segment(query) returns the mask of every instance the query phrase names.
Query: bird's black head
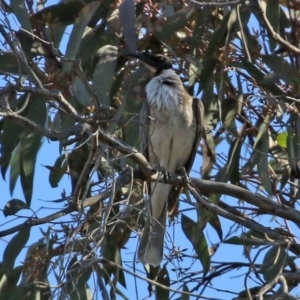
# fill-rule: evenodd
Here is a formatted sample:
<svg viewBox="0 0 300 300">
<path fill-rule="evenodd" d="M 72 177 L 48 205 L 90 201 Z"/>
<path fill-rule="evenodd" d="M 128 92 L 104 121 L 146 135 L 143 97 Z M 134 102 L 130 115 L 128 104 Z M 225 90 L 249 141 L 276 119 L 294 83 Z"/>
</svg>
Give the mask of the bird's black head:
<svg viewBox="0 0 300 300">
<path fill-rule="evenodd" d="M 161 54 L 153 54 L 147 51 L 143 51 L 145 52 L 134 52 L 126 54 L 126 56 L 129 56 L 134 57 L 140 60 L 153 72 L 157 75 L 161 73 L 163 70 L 172 69 L 172 63 L 171 59 Z"/>
</svg>

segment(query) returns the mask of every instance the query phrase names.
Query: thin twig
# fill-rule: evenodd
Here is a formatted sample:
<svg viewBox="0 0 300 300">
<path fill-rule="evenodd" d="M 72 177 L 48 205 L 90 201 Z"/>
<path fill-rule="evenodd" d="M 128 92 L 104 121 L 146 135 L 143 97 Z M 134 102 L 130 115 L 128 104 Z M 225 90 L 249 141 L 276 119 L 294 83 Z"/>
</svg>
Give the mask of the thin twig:
<svg viewBox="0 0 300 300">
<path fill-rule="evenodd" d="M 278 42 L 279 44 L 283 46 L 287 49 L 291 51 L 296 54 L 300 54 L 300 49 L 297 47 L 293 45 L 281 37 L 273 28 L 267 17 L 265 12 L 262 8 L 259 2 L 259 0 L 250 0 L 251 4 L 256 8 L 261 18 L 261 19 L 267 30 L 274 40 Z"/>
<path fill-rule="evenodd" d="M 240 0 L 232 1 L 212 2 L 201 2 L 194 0 L 187 0 L 191 3 L 202 6 L 217 6 L 219 7 L 231 5 L 236 5 L 241 3 L 242 1 Z"/>
</svg>

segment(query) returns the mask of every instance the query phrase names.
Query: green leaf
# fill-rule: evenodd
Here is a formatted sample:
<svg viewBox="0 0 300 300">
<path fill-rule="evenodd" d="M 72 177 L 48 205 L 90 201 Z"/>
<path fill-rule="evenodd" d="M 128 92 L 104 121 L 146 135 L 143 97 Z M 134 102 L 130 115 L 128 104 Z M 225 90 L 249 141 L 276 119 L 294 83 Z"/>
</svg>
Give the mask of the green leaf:
<svg viewBox="0 0 300 300">
<path fill-rule="evenodd" d="M 224 241 L 222 241 L 226 244 L 240 245 L 247 246 L 254 246 L 269 245 L 269 241 L 267 240 L 266 239 L 264 235 L 255 231 L 249 230 L 249 231 L 240 236 L 235 236 L 231 237 Z"/>
<path fill-rule="evenodd" d="M 277 136 L 277 141 L 278 145 L 282 147 L 283 148 L 287 149 L 287 145 L 288 133 L 286 132 L 280 132 L 282 133 L 278 133 Z"/>
<path fill-rule="evenodd" d="M 73 81 L 71 88 L 73 93 L 73 94 L 80 104 L 84 107 L 90 106 L 92 103 L 89 93 L 88 93 L 84 84 L 77 76 Z"/>
<path fill-rule="evenodd" d="M 67 26 L 60 23 L 58 24 L 47 24 L 49 25 L 43 28 L 43 32 L 45 35 L 47 41 L 51 41 L 53 43 L 54 47 L 58 49 L 63 36 Z M 69 1 L 68 3 L 70 3 Z"/>
<path fill-rule="evenodd" d="M 261 290 L 261 286 L 257 286 L 252 288 L 247 288 L 247 289 L 242 291 L 239 293 L 237 298 L 234 299 L 249 299 L 249 294 L 253 296 L 257 296 L 257 293 Z M 266 296 L 268 295 L 264 295 L 263 299 L 265 300 L 269 299 Z"/>
<path fill-rule="evenodd" d="M 1 274 L 0 287 L 0 300 L 5 300 L 9 299 L 11 300 L 11 296 L 15 290 L 18 282 L 20 278 L 21 274 L 24 269 L 24 267 L 23 266 L 19 266 L 15 268 L 7 275 L 5 274 Z M 0 268 L 1 269 L 2 265 Z"/>
<path fill-rule="evenodd" d="M 223 238 L 223 233 L 221 223 L 218 215 L 216 214 L 212 214 L 209 220 L 209 223 L 217 233 L 221 241 Z"/>
<path fill-rule="evenodd" d="M 182 229 L 185 235 L 193 245 L 195 250 L 202 265 L 203 269 L 203 276 L 205 276 L 209 270 L 210 264 L 210 259 L 207 242 L 203 232 L 199 232 L 198 224 L 188 217 L 182 213 L 181 222 Z"/>
<path fill-rule="evenodd" d="M 257 82 L 261 86 L 275 95 L 282 95 L 283 93 L 281 89 L 277 87 L 275 83 L 276 83 L 277 79 L 275 81 L 271 80 L 268 80 L 268 76 L 270 76 L 270 74 L 267 75 L 265 74 L 251 62 L 245 59 L 242 59 L 241 62 L 242 62 L 242 66 Z M 233 61 L 231 64 L 233 67 L 235 64 Z"/>
<path fill-rule="evenodd" d="M 10 184 L 9 182 L 10 188 L 10 192 L 12 196 L 16 185 L 17 179 L 19 178 L 20 172 L 20 167 L 19 160 L 20 162 L 21 145 L 19 144 L 12 154 L 13 155 L 10 161 L 10 167 L 11 165 L 10 174 Z"/>
<path fill-rule="evenodd" d="M 266 281 L 271 281 L 277 277 L 282 271 L 287 261 L 287 255 L 286 251 L 283 247 L 277 246 L 272 246 L 266 254 L 263 261 L 261 269 L 263 276 Z"/>
<path fill-rule="evenodd" d="M 225 171 L 228 177 L 232 184 L 238 185 L 239 183 L 240 176 L 239 171 L 239 162 L 241 155 L 241 151 L 243 143 L 243 140 L 240 138 L 235 138 L 231 143 L 228 155 L 228 161 L 226 167 L 226 171 Z"/>
<path fill-rule="evenodd" d="M 23 28 L 28 31 L 31 32 L 31 25 L 29 16 L 28 11 L 25 5 L 25 4 L 29 2 L 26 2 L 22 0 L 11 0 L 11 6 L 14 14 L 17 18 Z"/>
<path fill-rule="evenodd" d="M 176 31 L 185 25 L 187 21 L 194 11 L 195 7 L 191 5 L 190 6 L 184 7 L 176 12 L 173 16 L 170 17 L 164 25 L 162 30 L 158 33 L 158 38 L 162 40 L 165 40 L 170 36 Z"/>
<path fill-rule="evenodd" d="M 182 294 L 181 296 L 181 300 L 189 300 L 190 298 L 190 296 L 185 294 Z M 190 292 L 187 285 L 185 284 L 187 283 L 184 283 L 182 291 L 183 290 L 185 292 L 189 293 Z"/>
<path fill-rule="evenodd" d="M 128 47 L 130 51 L 136 51 L 136 35 L 135 26 L 136 22 L 135 17 L 135 4 L 133 0 L 124 0 L 119 7 L 119 14 L 124 36 L 126 40 Z"/>
<path fill-rule="evenodd" d="M 282 27 L 283 28 L 289 28 L 291 25 L 290 19 L 289 18 L 286 13 L 286 12 L 282 6 L 281 8 L 281 6 L 285 4 L 283 1 L 281 1 L 280 10 L 280 24 Z"/>
<path fill-rule="evenodd" d="M 298 136 L 293 133 L 291 128 L 289 127 L 288 127 L 287 148 L 289 162 L 291 167 L 295 169 L 297 169 L 297 162 L 298 144 Z"/>
<path fill-rule="evenodd" d="M 267 131 L 266 130 L 261 138 L 260 143 L 255 147 L 257 158 L 257 170 L 259 175 L 262 182 L 263 187 L 269 195 L 273 195 L 273 192 L 270 178 L 269 173 L 268 161 L 269 141 L 269 136 Z"/>
<path fill-rule="evenodd" d="M 68 166 L 66 160 L 65 161 L 66 155 L 64 154 L 57 158 L 53 167 L 49 166 L 44 166 L 50 170 L 49 179 L 50 186 L 54 188 L 58 186 L 58 184 L 63 176 L 64 175 L 66 174 Z"/>
<path fill-rule="evenodd" d="M 94 55 L 98 49 L 105 45 L 112 43 L 110 36 L 107 36 L 106 22 L 103 22 L 91 30 L 85 33 L 81 41 L 78 55 L 79 55 L 83 69 L 87 72 L 88 76 L 92 76 L 95 68 L 96 63 L 94 57 Z"/>
<path fill-rule="evenodd" d="M 58 3 L 59 4 L 52 5 L 40 10 L 35 14 L 35 18 L 42 24 L 52 24 L 61 23 L 64 25 L 68 25 L 73 23 L 76 19 L 77 18 L 80 11 L 84 6 L 84 3 L 79 0 L 74 0 L 70 1 L 66 1 Z"/>
<path fill-rule="evenodd" d="M 117 46 L 106 45 L 101 48 L 97 51 L 97 55 L 99 58 L 99 60 L 94 71 L 92 83 L 92 88 L 96 94 L 100 95 L 100 100 L 102 104 L 110 106 L 110 97 L 111 89 L 113 82 L 114 75 L 116 67 L 117 50 Z"/>
<path fill-rule="evenodd" d="M 169 288 L 170 288 L 170 281 L 169 274 L 166 268 L 166 266 L 163 267 L 163 268 L 159 270 L 156 281 L 161 284 Z M 169 291 L 168 289 L 164 289 L 158 286 L 157 286 L 155 290 L 155 298 L 158 300 L 168 300 L 169 298 Z"/>
<path fill-rule="evenodd" d="M 244 245 L 244 242 L 242 238 L 238 236 L 233 236 L 235 237 L 231 237 L 223 241 L 224 244 L 241 245 Z"/>
<path fill-rule="evenodd" d="M 30 206 L 32 196 L 33 188 L 34 170 L 38 151 L 41 145 L 42 135 L 36 133 L 31 130 L 33 129 L 26 129 L 23 133 L 21 140 L 20 165 L 20 175 L 21 183 L 26 202 Z M 45 123 L 46 119 L 46 103 L 41 99 L 37 98 L 30 106 L 28 111 L 27 118 L 33 121 L 39 125 L 43 127 Z"/>
<path fill-rule="evenodd" d="M 100 4 L 101 3 L 96 1 L 85 5 L 81 10 L 78 17 L 75 22 L 69 39 L 66 51 L 65 58 L 70 59 L 74 59 L 77 57 L 78 49 L 79 49 L 83 34 L 92 17 Z M 68 74 L 71 71 L 72 67 L 72 63 L 70 62 L 64 61 L 63 66 L 63 71 Z"/>
<path fill-rule="evenodd" d="M 5 216 L 6 217 L 10 215 L 14 215 L 20 210 L 25 209 L 29 209 L 28 205 L 26 203 L 19 199 L 10 199 L 5 205 L 3 212 Z"/>
<path fill-rule="evenodd" d="M 223 126 L 228 130 L 230 134 L 237 135 L 237 130 L 235 121 L 236 115 L 238 112 L 239 105 L 237 99 L 227 98 L 222 101 L 222 111 L 221 109 L 222 114 L 222 118 Z"/>
<path fill-rule="evenodd" d="M 280 11 L 279 0 L 274 0 L 270 1 L 267 1 L 266 4 L 266 16 L 275 32 L 278 34 L 279 30 L 279 15 Z M 272 53 L 275 49 L 277 44 L 273 37 L 273 36 L 268 33 L 269 37 L 269 42 L 271 51 Z"/>
<path fill-rule="evenodd" d="M 143 76 L 145 73 L 145 68 L 140 66 L 136 71 L 132 73 L 124 80 L 122 85 L 121 94 L 123 101 L 122 105 L 123 111 L 118 112 L 123 119 L 126 124 L 122 132 L 123 136 L 123 140 L 128 144 L 139 149 L 140 145 L 139 136 L 139 113 L 143 102 L 145 98 L 141 94 L 137 94 L 133 92 L 134 90 L 143 91 L 147 82 Z M 128 159 L 125 163 L 129 163 Z"/>
<path fill-rule="evenodd" d="M 205 229 L 207 223 L 209 223 L 216 231 L 220 239 L 221 241 L 222 239 L 222 234 L 223 236 L 221 224 L 219 219 L 218 215 L 211 212 L 207 209 L 204 207 L 199 206 L 197 207 L 198 217 L 198 231 L 202 231 L 201 232 Z"/>
<path fill-rule="evenodd" d="M 4 179 L 5 179 L 5 175 L 11 159 L 14 150 L 20 141 L 21 135 L 24 129 L 25 128 L 21 126 L 15 123 L 14 123 L 7 119 L 4 120 L 4 121 L 2 137 L 1 152 L 1 172 Z"/>
<path fill-rule="evenodd" d="M 109 261 L 111 261 L 115 262 L 115 259 L 117 256 L 116 252 L 118 251 L 117 249 L 117 245 L 116 236 L 112 235 L 106 235 L 103 240 L 101 246 L 101 254 L 103 257 Z M 108 264 L 104 263 L 103 265 L 105 269 L 105 272 L 103 272 L 103 276 L 106 284 L 108 283 L 110 279 L 109 277 L 116 272 L 116 268 Z"/>
<path fill-rule="evenodd" d="M 66 290 L 71 299 L 76 300 L 76 299 L 81 300 L 87 300 L 87 295 L 86 290 L 87 286 L 86 284 L 92 272 L 92 265 L 88 268 L 82 268 L 82 263 L 77 260 L 77 256 L 75 255 L 70 261 L 68 265 L 67 279 L 68 279 L 66 287 Z"/>
<path fill-rule="evenodd" d="M 126 280 L 125 278 L 124 271 L 118 268 L 116 270 L 116 275 L 114 275 L 118 278 L 118 282 L 125 288 L 127 288 L 126 285 Z M 122 266 L 122 261 L 120 249 L 116 248 L 115 260 L 114 260 L 118 265 Z"/>
<path fill-rule="evenodd" d="M 29 238 L 30 234 L 30 228 L 26 228 L 21 230 L 10 240 L 10 241 L 6 247 L 3 254 L 3 262 L 2 271 L 6 273 L 4 274 L 9 274 L 13 269 L 15 262 L 16 259 L 25 246 Z"/>
<path fill-rule="evenodd" d="M 19 74 L 20 70 L 17 59 L 16 58 L 11 52 L 0 52 L 0 74 L 5 74 L 9 73 L 14 74 Z M 24 75 L 23 73 L 22 75 Z"/>
<path fill-rule="evenodd" d="M 209 40 L 209 44 L 203 59 L 203 70 L 201 71 L 200 80 L 202 90 L 208 89 L 213 86 L 215 74 L 215 68 L 218 61 L 217 57 L 219 57 L 221 49 L 225 46 L 226 43 L 229 26 L 232 27 L 237 25 L 237 19 L 235 20 L 235 24 L 228 24 L 232 22 L 232 14 L 237 12 L 229 11 L 220 23 L 218 27 L 214 32 Z M 250 14 L 246 12 L 246 15 L 243 11 L 241 14 L 241 18 L 246 22 L 246 17 L 248 14 L 248 19 Z M 213 99 L 212 97 L 207 99 Z M 198 94 L 200 91 L 198 89 Z M 205 103 L 205 98 L 204 101 Z"/>
<path fill-rule="evenodd" d="M 255 143 L 253 147 L 253 151 L 251 156 L 243 167 L 243 169 L 248 169 L 246 170 L 252 169 L 257 164 L 257 169 L 261 179 L 263 188 L 271 195 L 273 194 L 272 187 L 269 175 L 268 162 L 269 140 L 268 127 L 270 123 L 272 118 L 271 114 L 266 114 L 264 121 L 259 130 Z"/>
<path fill-rule="evenodd" d="M 112 298 L 110 298 L 107 290 L 103 281 L 103 277 L 102 275 L 105 271 L 99 267 L 96 268 L 97 282 L 98 286 L 101 292 L 101 295 L 103 300 L 109 300 Z"/>
<path fill-rule="evenodd" d="M 263 61 L 276 75 L 279 78 L 292 86 L 295 91 L 298 91 L 300 87 L 300 72 L 295 68 L 286 60 L 284 58 L 277 55 L 266 55 L 262 56 Z"/>
</svg>

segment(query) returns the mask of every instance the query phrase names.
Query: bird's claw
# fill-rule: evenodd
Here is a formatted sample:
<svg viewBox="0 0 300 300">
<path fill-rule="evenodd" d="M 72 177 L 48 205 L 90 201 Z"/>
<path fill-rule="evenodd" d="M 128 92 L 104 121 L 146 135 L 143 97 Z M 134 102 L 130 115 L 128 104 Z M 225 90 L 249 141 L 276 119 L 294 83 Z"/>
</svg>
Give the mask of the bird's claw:
<svg viewBox="0 0 300 300">
<path fill-rule="evenodd" d="M 164 182 L 165 183 L 169 180 L 171 176 L 170 174 L 166 169 L 162 168 L 160 170 L 160 174 L 162 179 Z"/>
</svg>

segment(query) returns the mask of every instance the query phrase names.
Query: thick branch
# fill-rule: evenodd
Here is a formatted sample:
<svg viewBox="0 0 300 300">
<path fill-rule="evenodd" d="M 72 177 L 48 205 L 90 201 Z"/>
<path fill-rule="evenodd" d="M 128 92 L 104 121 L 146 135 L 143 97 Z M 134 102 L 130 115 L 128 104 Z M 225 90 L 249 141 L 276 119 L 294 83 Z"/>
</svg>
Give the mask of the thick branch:
<svg viewBox="0 0 300 300">
<path fill-rule="evenodd" d="M 195 187 L 202 192 L 207 193 L 214 193 L 227 195 L 244 201 L 255 206 L 272 215 L 275 215 L 294 222 L 300 226 L 300 212 L 297 211 L 288 206 L 275 202 L 266 197 L 252 192 L 240 187 L 227 183 L 213 182 L 206 180 L 196 179 L 192 179 L 192 182 Z"/>
<path fill-rule="evenodd" d="M 245 227 L 260 233 L 275 241 L 285 241 L 282 235 L 275 231 L 264 226 L 253 220 L 241 215 L 240 213 L 236 214 L 228 211 L 222 208 L 215 204 L 209 202 L 203 199 L 198 193 L 191 185 L 187 184 L 187 187 L 191 192 L 199 204 L 200 204 L 210 211 L 214 213 L 232 221 Z M 299 255 L 300 249 L 297 243 L 290 243 L 290 250 L 297 255 Z M 286 240 L 287 244 L 289 242 Z"/>
<path fill-rule="evenodd" d="M 142 171 L 145 177 L 148 179 L 152 178 L 153 173 L 155 173 L 155 171 L 144 156 L 134 148 L 126 144 L 122 141 L 115 138 L 109 133 L 100 128 L 98 131 L 99 136 L 100 140 L 101 140 L 110 146 L 119 151 L 123 154 L 128 155 L 134 162 L 138 164 Z"/>
<path fill-rule="evenodd" d="M 211 211 L 215 213 L 231 220 L 237 223 L 267 235 L 272 239 L 277 240 L 282 239 L 282 235 L 275 231 L 267 228 L 252 220 L 242 216 L 241 214 L 221 208 L 226 206 L 226 204 L 221 202 L 219 206 L 208 202 L 203 199 L 194 188 L 195 187 L 204 193 L 209 193 L 224 194 L 247 202 L 263 209 L 267 212 L 292 221 L 299 225 L 300 223 L 300 213 L 287 206 L 279 204 L 267 198 L 244 189 L 230 184 L 225 183 L 213 182 L 206 180 L 191 178 L 191 184 L 186 182 L 186 178 L 179 176 L 176 174 L 170 174 L 170 178 L 166 180 L 158 172 L 151 176 L 149 180 L 173 184 L 190 189 L 199 203 Z M 50 222 L 67 214 L 76 211 L 75 206 L 71 205 L 69 207 L 47 217 L 31 219 L 17 226 L 0 232 L 0 237 L 19 231 L 22 228 L 30 227 Z M 110 186 L 106 191 L 96 196 L 88 198 L 83 201 L 83 208 L 104 200 L 111 196 L 112 189 Z M 127 169 L 117 178 L 114 192 L 118 191 L 125 185 L 131 182 L 131 169 Z M 133 174 L 135 179 L 143 179 L 143 174 L 136 169 Z M 296 253 L 300 252 L 296 244 L 291 244 L 291 250 Z M 137 156 L 138 160 L 141 157 Z"/>
</svg>

